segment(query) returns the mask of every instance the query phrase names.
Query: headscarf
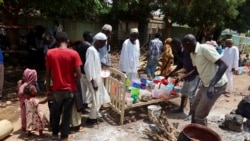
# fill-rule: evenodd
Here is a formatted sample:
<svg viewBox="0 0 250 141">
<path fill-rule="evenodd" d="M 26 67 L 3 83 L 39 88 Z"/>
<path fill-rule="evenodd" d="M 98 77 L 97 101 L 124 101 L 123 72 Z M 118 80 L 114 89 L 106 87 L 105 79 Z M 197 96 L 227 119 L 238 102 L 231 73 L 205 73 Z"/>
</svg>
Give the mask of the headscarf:
<svg viewBox="0 0 250 141">
<path fill-rule="evenodd" d="M 20 99 L 20 104 L 21 104 L 23 103 L 25 98 L 24 93 L 24 88 L 29 84 L 33 84 L 34 86 L 37 80 L 37 74 L 36 70 L 27 68 L 24 70 L 23 77 L 24 75 L 24 81 L 23 79 L 24 83 L 19 87 L 18 91 L 18 95 Z"/>
</svg>

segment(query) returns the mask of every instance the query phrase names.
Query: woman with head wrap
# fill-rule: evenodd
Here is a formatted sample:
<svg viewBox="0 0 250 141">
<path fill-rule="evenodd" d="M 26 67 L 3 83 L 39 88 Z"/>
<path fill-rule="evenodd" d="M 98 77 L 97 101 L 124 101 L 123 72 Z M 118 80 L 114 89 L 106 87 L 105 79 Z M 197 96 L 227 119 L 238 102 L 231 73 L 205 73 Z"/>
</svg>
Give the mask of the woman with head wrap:
<svg viewBox="0 0 250 141">
<path fill-rule="evenodd" d="M 35 85 L 37 80 L 37 74 L 36 70 L 26 68 L 23 73 L 23 75 L 22 80 L 18 81 L 18 96 L 20 101 L 21 115 L 21 121 L 22 129 L 25 130 L 26 128 L 26 115 L 25 115 L 26 113 L 24 99 L 25 101 L 24 88 L 29 84 Z"/>
</svg>

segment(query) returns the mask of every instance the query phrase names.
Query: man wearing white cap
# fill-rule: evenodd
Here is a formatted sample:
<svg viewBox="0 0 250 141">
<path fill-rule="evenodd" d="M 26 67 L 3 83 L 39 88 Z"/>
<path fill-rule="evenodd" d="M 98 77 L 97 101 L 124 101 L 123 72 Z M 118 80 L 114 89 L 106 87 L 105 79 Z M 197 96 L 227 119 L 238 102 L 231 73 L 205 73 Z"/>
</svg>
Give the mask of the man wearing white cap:
<svg viewBox="0 0 250 141">
<path fill-rule="evenodd" d="M 119 62 L 119 66 L 118 66 L 121 71 L 126 73 L 127 77 L 131 80 L 139 78 L 138 77 L 138 71 L 137 73 L 138 68 L 140 65 L 139 61 L 140 53 L 140 44 L 138 39 L 139 33 L 137 28 L 133 28 L 130 30 L 130 34 L 129 39 L 127 39 L 123 42 L 122 49 Z"/>
<path fill-rule="evenodd" d="M 90 88 L 89 89 L 92 96 L 92 103 L 91 110 L 89 116 L 89 117 L 87 120 L 87 124 L 94 124 L 97 122 L 97 118 L 98 112 L 102 104 L 108 103 L 110 102 L 110 98 L 106 89 L 104 86 L 103 81 L 101 77 L 101 63 L 99 55 L 97 50 L 105 45 L 107 38 L 105 34 L 100 32 L 101 33 L 97 33 L 94 37 L 94 41 L 93 46 L 92 46 L 87 49 L 86 56 L 86 60 L 84 65 L 84 69 L 86 76 L 86 77 L 90 84 Z"/>
<path fill-rule="evenodd" d="M 102 64 L 107 66 L 111 66 L 111 62 L 109 57 L 109 53 L 111 48 L 110 47 L 111 38 L 112 26 L 108 24 L 105 24 L 102 28 L 101 34 L 102 33 L 104 33 L 106 35 L 107 39 L 107 40 L 104 46 L 98 49 L 101 61 Z"/>
<path fill-rule="evenodd" d="M 233 42 L 232 39 L 227 39 L 225 43 L 226 44 L 226 48 L 225 48 L 223 53 L 222 55 L 222 59 L 228 66 L 228 67 L 225 73 L 227 77 L 228 81 L 227 87 L 226 90 L 225 96 L 229 97 L 231 92 L 232 92 L 233 86 L 233 74 L 238 67 L 239 57 L 239 51 L 237 47 L 233 46 Z"/>
</svg>

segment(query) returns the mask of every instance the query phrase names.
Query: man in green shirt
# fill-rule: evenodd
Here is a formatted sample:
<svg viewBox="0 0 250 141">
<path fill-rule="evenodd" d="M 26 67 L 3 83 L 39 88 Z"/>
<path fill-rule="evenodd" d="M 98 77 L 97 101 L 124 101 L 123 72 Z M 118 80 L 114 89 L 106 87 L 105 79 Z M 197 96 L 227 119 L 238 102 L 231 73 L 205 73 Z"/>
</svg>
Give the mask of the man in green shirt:
<svg viewBox="0 0 250 141">
<path fill-rule="evenodd" d="M 217 53 L 216 49 L 206 44 L 202 44 L 198 43 L 194 35 L 190 34 L 186 34 L 188 35 L 185 35 L 182 41 L 183 46 L 190 54 L 191 59 L 193 64 L 195 68 L 196 73 L 198 73 L 201 79 L 202 85 L 198 91 L 190 111 L 192 115 L 192 123 L 196 123 L 204 125 L 207 125 L 207 121 L 206 118 L 208 115 L 212 107 L 221 94 L 225 91 L 227 83 L 227 79 L 225 75 L 224 74 L 228 66 L 221 60 L 221 56 Z"/>
</svg>

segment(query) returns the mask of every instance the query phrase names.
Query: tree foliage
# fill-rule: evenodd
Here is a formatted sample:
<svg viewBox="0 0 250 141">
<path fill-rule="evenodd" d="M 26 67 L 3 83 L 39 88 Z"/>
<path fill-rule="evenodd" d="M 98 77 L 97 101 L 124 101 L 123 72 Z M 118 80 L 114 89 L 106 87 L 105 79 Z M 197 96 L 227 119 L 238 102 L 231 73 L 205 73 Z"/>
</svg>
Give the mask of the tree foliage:
<svg viewBox="0 0 250 141">
<path fill-rule="evenodd" d="M 250 0 L 246 0 L 245 3 L 244 3 L 236 9 L 239 11 L 239 14 L 237 15 L 235 19 L 231 20 L 226 24 L 228 28 L 230 28 L 237 31 L 237 32 L 244 33 L 248 31 L 249 29 L 250 31 L 250 18 L 249 14 L 250 4 Z"/>
<path fill-rule="evenodd" d="M 154 9 L 154 5 L 155 1 L 153 0 L 113 0 L 113 4 L 110 12 L 107 17 L 109 17 L 110 18 L 115 31 L 119 30 L 118 29 L 118 25 L 120 21 L 137 21 L 138 23 L 138 27 L 140 34 L 140 39 L 141 43 L 144 43 L 145 41 L 145 36 L 147 36 L 147 31 L 148 23 L 149 17 L 150 19 L 152 9 Z"/>
<path fill-rule="evenodd" d="M 246 0 L 166 0 L 162 0 L 160 5 L 163 12 L 165 16 L 165 22 L 170 24 L 171 26 L 171 23 L 186 24 L 193 28 L 197 30 L 198 33 L 202 36 L 208 37 L 214 33 L 217 29 L 221 29 L 229 19 L 235 19 L 239 12 L 238 13 L 237 7 L 238 7 Z"/>
<path fill-rule="evenodd" d="M 170 36 L 171 32 L 172 25 L 173 23 L 186 24 L 187 19 L 185 18 L 188 18 L 187 15 L 189 9 L 190 1 L 184 0 L 159 0 L 158 3 L 159 8 L 161 9 L 162 13 L 165 17 L 164 16 L 165 26 L 166 24 L 165 29 L 167 34 L 165 35 L 168 37 Z"/>
<path fill-rule="evenodd" d="M 46 17 L 65 18 L 82 19 L 86 20 L 99 18 L 99 16 L 103 14 L 108 13 L 110 8 L 104 4 L 104 2 L 100 0 L 55 0 L 57 1 L 46 0 L 40 1 L 42 0 L 2 0 L 2 2 L 0 2 L 0 7 L 3 12 L 4 10 L 3 16 L 8 16 L 6 17 L 12 16 L 16 17 L 17 16 L 41 16 Z"/>
<path fill-rule="evenodd" d="M 226 19 L 235 19 L 239 12 L 238 13 L 237 7 L 241 5 L 245 0 L 225 0 L 221 1 L 217 0 L 191 0 L 191 4 L 190 11 L 188 16 L 188 20 L 186 21 L 190 27 L 197 28 L 197 29 L 200 33 L 200 35 L 205 37 L 206 39 L 214 33 L 216 29 L 223 27 L 227 21 Z"/>
</svg>

